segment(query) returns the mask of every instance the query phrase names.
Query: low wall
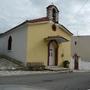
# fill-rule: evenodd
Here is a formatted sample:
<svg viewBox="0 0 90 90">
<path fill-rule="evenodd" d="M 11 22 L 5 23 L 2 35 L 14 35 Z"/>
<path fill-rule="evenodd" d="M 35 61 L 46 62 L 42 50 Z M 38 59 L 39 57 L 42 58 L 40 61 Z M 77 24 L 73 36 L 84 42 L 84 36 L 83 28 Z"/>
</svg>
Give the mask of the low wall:
<svg viewBox="0 0 90 90">
<path fill-rule="evenodd" d="M 90 61 L 80 60 L 79 61 L 79 70 L 90 70 Z"/>
<path fill-rule="evenodd" d="M 78 61 L 79 61 L 79 70 L 90 70 L 90 61 L 88 60 L 89 61 L 85 60 L 82 60 L 80 57 Z M 70 63 L 70 67 L 69 65 L 70 69 L 74 70 L 74 59 L 72 59 Z"/>
</svg>

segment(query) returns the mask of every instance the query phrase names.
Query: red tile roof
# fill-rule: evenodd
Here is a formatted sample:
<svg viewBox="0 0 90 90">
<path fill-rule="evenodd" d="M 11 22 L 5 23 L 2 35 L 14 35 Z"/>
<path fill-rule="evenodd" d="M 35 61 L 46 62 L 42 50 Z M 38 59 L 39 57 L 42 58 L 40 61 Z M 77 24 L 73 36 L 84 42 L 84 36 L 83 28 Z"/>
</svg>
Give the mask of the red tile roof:
<svg viewBox="0 0 90 90">
<path fill-rule="evenodd" d="M 28 22 L 30 23 L 41 22 L 45 21 L 49 21 L 48 17 L 44 17 L 40 18 L 31 20 L 27 20 L 20 24 L 5 32 L 1 34 L 0 35 L 0 36 L 4 35 L 4 34 L 9 32 L 22 25 Z M 67 32 L 71 34 L 73 34 L 63 26 L 59 24 L 59 27 L 61 27 Z"/>
<path fill-rule="evenodd" d="M 1 36 L 6 33 L 11 31 L 20 26 L 28 22 L 31 23 L 41 22 L 45 21 L 49 21 L 48 17 L 42 17 L 40 18 L 31 20 L 27 20 L 18 25 L 14 27 L 9 30 L 8 30 L 5 32 L 0 34 L 0 36 Z"/>
<path fill-rule="evenodd" d="M 28 21 L 28 22 L 32 23 L 45 21 L 49 21 L 48 17 L 44 17 L 36 19 L 35 19 Z"/>
</svg>

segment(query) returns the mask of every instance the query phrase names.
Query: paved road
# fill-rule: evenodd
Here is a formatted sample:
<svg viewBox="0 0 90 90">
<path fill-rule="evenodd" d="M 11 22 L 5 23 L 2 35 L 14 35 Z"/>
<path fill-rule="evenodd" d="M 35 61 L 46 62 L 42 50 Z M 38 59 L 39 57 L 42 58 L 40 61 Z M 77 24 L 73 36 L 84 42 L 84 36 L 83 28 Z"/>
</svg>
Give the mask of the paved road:
<svg viewBox="0 0 90 90">
<path fill-rule="evenodd" d="M 18 86 L 20 85 L 21 87 L 26 86 L 34 89 L 19 89 L 19 90 L 84 90 L 88 90 L 90 87 L 90 73 L 80 72 L 82 73 L 78 72 L 80 73 L 59 73 L 55 74 L 57 73 L 51 74 L 45 74 L 39 75 L 41 74 L 35 75 L 30 75 L 18 76 L 14 76 L 0 77 L 0 88 L 3 87 L 7 87 L 5 88 L 9 87 L 13 86 L 16 87 L 18 87 L 14 85 L 18 85 Z M 0 90 L 9 90 L 11 89 L 1 89 Z M 11 90 L 18 90 L 17 89 L 12 89 Z"/>
</svg>

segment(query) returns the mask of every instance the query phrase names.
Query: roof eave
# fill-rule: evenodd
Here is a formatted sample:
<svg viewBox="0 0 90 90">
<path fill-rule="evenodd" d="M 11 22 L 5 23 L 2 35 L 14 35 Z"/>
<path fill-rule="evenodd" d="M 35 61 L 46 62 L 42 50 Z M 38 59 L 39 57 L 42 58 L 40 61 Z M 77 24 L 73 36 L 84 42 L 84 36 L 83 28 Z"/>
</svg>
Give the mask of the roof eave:
<svg viewBox="0 0 90 90">
<path fill-rule="evenodd" d="M 59 23 L 59 28 L 61 28 L 66 32 L 72 36 L 73 34 L 73 33 L 69 31 L 66 27 L 60 24 Z"/>
</svg>

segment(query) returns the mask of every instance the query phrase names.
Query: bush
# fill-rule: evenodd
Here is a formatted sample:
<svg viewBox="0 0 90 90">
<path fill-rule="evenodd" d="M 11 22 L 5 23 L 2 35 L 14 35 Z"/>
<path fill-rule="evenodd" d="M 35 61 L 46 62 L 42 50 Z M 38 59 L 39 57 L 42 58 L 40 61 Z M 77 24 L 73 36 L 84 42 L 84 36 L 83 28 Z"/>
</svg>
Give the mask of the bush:
<svg viewBox="0 0 90 90">
<path fill-rule="evenodd" d="M 65 68 L 69 68 L 69 66 L 70 62 L 68 60 L 64 60 L 66 61 L 63 61 L 63 67 Z"/>
</svg>

